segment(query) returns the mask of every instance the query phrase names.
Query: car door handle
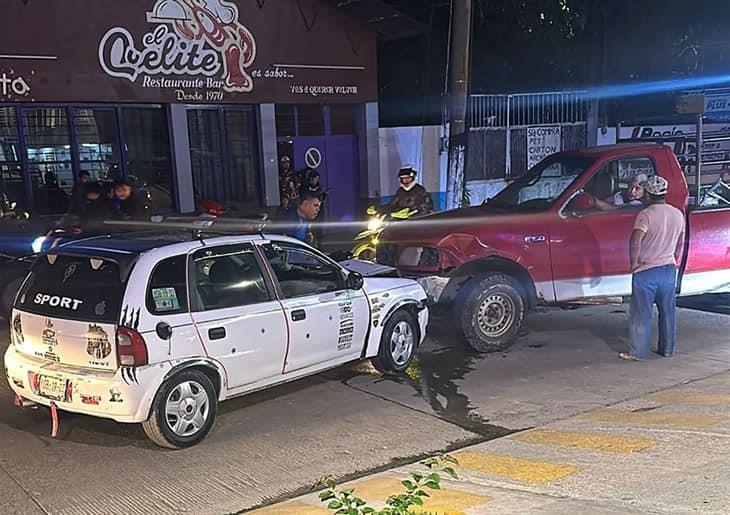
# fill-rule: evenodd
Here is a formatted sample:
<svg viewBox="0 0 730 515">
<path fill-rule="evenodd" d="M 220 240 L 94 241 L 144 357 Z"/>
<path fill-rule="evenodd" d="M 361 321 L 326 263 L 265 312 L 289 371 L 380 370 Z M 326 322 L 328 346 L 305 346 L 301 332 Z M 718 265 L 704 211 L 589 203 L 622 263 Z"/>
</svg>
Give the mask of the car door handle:
<svg viewBox="0 0 730 515">
<path fill-rule="evenodd" d="M 217 340 L 222 339 L 226 337 L 226 332 L 225 328 L 221 327 L 219 328 L 213 328 L 209 329 L 208 334 L 210 340 Z"/>
<path fill-rule="evenodd" d="M 291 317 L 293 322 L 300 321 L 306 319 L 306 314 L 305 310 L 301 309 L 297 310 L 295 310 L 291 312 Z"/>
</svg>

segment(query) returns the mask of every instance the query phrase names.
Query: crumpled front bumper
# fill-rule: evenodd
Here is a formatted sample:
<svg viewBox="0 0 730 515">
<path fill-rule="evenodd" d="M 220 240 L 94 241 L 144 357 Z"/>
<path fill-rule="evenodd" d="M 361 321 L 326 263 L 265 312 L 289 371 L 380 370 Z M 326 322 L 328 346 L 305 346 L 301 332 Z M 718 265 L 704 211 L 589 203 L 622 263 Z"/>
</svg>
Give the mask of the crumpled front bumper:
<svg viewBox="0 0 730 515">
<path fill-rule="evenodd" d="M 425 276 L 421 277 L 415 278 L 419 285 L 423 288 L 427 295 L 429 305 L 434 305 L 439 303 L 443 293 L 450 280 L 448 277 L 436 276 Z"/>
</svg>

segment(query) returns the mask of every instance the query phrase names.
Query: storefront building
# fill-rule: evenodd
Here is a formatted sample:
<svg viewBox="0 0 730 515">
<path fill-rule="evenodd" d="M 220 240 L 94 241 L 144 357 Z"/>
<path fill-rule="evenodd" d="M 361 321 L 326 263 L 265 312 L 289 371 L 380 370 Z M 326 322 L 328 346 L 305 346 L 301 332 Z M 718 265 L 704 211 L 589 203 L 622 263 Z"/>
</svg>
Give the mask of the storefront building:
<svg viewBox="0 0 730 515">
<path fill-rule="evenodd" d="M 150 192 L 157 208 L 191 213 L 202 199 L 215 199 L 236 210 L 273 207 L 279 204 L 278 160 L 287 154 L 297 170 L 311 165 L 319 170 L 332 199 L 327 208 L 330 219 L 345 220 L 355 215 L 361 198 L 372 197 L 378 178 L 376 35 L 359 20 L 347 15 L 325 0 L 112 0 L 48 2 L 15 1 L 4 7 L 0 31 L 0 189 L 39 215 L 64 213 L 70 192 L 81 171 L 89 172 L 93 180 L 108 181 L 120 176 L 131 177 Z"/>
</svg>

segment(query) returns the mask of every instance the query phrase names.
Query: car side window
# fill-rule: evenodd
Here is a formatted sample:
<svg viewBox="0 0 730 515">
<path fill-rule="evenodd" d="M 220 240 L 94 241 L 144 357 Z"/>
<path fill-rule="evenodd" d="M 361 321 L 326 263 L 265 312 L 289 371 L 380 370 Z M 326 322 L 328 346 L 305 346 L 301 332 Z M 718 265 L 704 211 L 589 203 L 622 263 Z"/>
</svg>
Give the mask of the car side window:
<svg viewBox="0 0 730 515">
<path fill-rule="evenodd" d="M 608 211 L 616 209 L 641 209 L 644 205 L 644 195 L 643 184 L 656 173 L 653 161 L 647 157 L 633 157 L 613 160 L 602 167 L 588 182 L 583 190 L 595 198 L 595 205 L 591 207 L 602 211 Z"/>
<path fill-rule="evenodd" d="M 192 289 L 194 311 L 203 311 L 250 305 L 270 301 L 271 297 L 253 247 L 248 244 L 204 248 L 192 255 Z"/>
<path fill-rule="evenodd" d="M 166 315 L 186 312 L 188 308 L 186 277 L 186 267 L 187 255 L 181 255 L 162 260 L 154 268 L 150 278 L 146 296 L 146 304 L 149 312 L 154 315 Z"/>
<path fill-rule="evenodd" d="M 273 243 L 262 246 L 263 251 L 275 274 L 285 298 L 293 298 L 320 294 L 344 288 L 344 279 L 340 269 L 331 263 L 305 248 L 289 244 L 277 244 Z"/>
</svg>

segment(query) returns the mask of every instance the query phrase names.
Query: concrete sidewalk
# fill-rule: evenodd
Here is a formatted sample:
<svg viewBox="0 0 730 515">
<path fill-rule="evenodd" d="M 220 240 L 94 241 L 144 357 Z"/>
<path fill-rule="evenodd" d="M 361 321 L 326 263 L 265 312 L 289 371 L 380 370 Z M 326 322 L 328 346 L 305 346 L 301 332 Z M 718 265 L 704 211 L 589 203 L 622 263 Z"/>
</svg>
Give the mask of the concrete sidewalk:
<svg viewBox="0 0 730 515">
<path fill-rule="evenodd" d="M 642 513 L 729 513 L 730 507 L 730 372 L 717 375 L 551 424 L 460 450 L 452 455 L 459 460 L 459 481 L 443 480 L 441 491 L 434 493 L 423 509 L 428 513 L 457 514 L 589 513 L 595 514 Z M 402 491 L 399 484 L 416 466 L 405 466 L 348 483 L 357 495 L 379 507 L 389 495 Z M 323 515 L 328 513 L 314 493 L 294 500 L 253 511 L 256 515 Z M 626 363 L 626 367 L 642 367 L 642 363 Z"/>
</svg>

